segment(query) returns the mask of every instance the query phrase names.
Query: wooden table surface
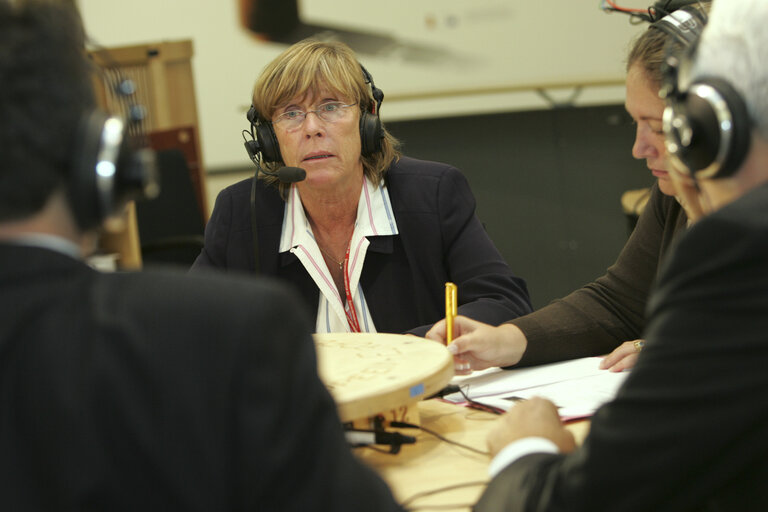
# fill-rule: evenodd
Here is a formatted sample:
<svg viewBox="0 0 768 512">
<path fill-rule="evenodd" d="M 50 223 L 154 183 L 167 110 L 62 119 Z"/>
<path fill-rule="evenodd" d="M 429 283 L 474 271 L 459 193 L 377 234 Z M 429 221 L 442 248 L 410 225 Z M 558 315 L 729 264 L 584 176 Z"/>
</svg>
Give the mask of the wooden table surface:
<svg viewBox="0 0 768 512">
<path fill-rule="evenodd" d="M 424 431 L 411 429 L 396 429 L 402 433 L 415 436 L 417 440 L 415 444 L 403 445 L 399 454 L 380 453 L 370 448 L 356 448 L 355 452 L 358 457 L 376 470 L 390 486 L 397 500 L 409 510 L 439 506 L 441 511 L 469 511 L 479 498 L 488 480 L 487 470 L 490 460 L 486 446 L 486 436 L 498 416 L 489 413 L 434 399 L 418 403 L 421 426 L 436 432 L 450 440 L 475 449 L 484 453 L 478 453 L 442 440 Z M 589 429 L 589 420 L 568 423 L 567 428 L 572 431 L 578 444 L 582 442 Z"/>
</svg>

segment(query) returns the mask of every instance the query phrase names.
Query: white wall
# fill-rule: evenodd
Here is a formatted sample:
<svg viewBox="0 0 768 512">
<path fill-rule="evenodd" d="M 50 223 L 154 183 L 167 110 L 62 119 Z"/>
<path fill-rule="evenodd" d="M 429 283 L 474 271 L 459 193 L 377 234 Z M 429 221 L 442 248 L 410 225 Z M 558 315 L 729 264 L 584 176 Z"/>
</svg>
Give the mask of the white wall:
<svg viewBox="0 0 768 512">
<path fill-rule="evenodd" d="M 570 98 L 574 84 L 603 84 L 582 90 L 576 104 L 623 102 L 623 59 L 630 38 L 644 27 L 631 26 L 626 15 L 602 13 L 596 0 L 412 0 L 304 0 L 300 2 L 302 20 L 316 25 L 342 27 L 383 38 L 389 42 L 368 53 L 358 53 L 386 97 L 382 112 L 383 121 L 391 120 L 547 107 L 547 103 L 531 88 L 547 85 L 549 94 L 557 99 Z M 193 62 L 204 164 L 207 170 L 248 165 L 240 131 L 247 126 L 245 116 L 253 83 L 261 68 L 285 47 L 281 45 L 258 42 L 238 27 L 236 0 L 78 0 L 87 30 L 96 42 L 107 47 L 170 40 L 193 39 L 195 51 Z M 648 4 L 637 0 L 625 0 L 621 3 L 640 8 Z"/>
</svg>

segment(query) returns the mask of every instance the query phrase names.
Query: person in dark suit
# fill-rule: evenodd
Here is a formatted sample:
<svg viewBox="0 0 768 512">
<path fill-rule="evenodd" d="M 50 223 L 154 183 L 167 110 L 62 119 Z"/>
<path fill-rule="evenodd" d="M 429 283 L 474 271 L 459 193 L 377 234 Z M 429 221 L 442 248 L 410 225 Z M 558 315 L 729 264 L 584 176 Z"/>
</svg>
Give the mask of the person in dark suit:
<svg viewBox="0 0 768 512">
<path fill-rule="evenodd" d="M 245 144 L 258 168 L 258 180 L 247 179 L 220 192 L 205 231 L 205 245 L 193 267 L 253 272 L 277 277 L 297 287 L 308 309 L 315 315 L 316 332 L 384 332 L 422 335 L 445 314 L 444 285 L 449 280 L 458 286 L 458 313 L 495 325 L 532 311 L 525 282 L 511 272 L 475 213 L 475 200 L 465 177 L 450 165 L 401 157 L 396 140 L 383 127 L 378 113 L 384 95 L 344 43 L 306 40 L 292 45 L 265 68 L 254 87 L 253 106 L 249 114 L 253 139 Z M 274 174 L 283 166 L 305 168 L 307 178 L 294 183 L 283 183 Z"/>
<path fill-rule="evenodd" d="M 650 303 L 646 342 L 637 364 L 614 400 L 597 411 L 584 445 L 575 450 L 572 436 L 563 428 L 553 403 L 538 398 L 513 407 L 489 437 L 495 476 L 475 509 L 479 511 L 502 510 L 602 510 L 621 511 L 754 510 L 763 508 L 768 498 L 768 403 L 765 399 L 768 386 L 768 234 L 768 70 L 764 57 L 768 52 L 768 4 L 761 0 L 716 0 L 694 57 L 668 54 L 667 106 L 664 127 L 670 154 L 675 162 L 673 176 L 691 205 L 695 223 L 681 238 L 664 266 Z"/>
<path fill-rule="evenodd" d="M 0 508 L 10 511 L 141 510 L 159 511 L 304 510 L 399 510 L 383 480 L 355 459 L 346 443 L 333 400 L 318 377 L 310 320 L 296 305 L 298 298 L 276 282 L 223 276 L 164 273 L 99 273 L 84 263 L 82 245 L 103 218 L 101 199 L 108 195 L 119 205 L 129 173 L 145 173 L 149 169 L 134 164 L 125 123 L 95 110 L 80 18 L 72 7 L 54 0 L 0 0 L 0 295 Z"/>
</svg>

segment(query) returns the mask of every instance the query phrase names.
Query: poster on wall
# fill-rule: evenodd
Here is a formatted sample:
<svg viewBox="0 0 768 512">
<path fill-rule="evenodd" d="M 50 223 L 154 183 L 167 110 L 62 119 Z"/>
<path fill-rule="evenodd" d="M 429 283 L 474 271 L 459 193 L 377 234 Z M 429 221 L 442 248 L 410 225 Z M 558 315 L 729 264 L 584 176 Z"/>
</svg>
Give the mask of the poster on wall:
<svg viewBox="0 0 768 512">
<path fill-rule="evenodd" d="M 385 2 L 362 2 L 358 0 L 240 0 L 242 20 L 248 29 L 266 41 L 288 45 L 307 37 L 345 42 L 351 46 L 370 69 L 387 76 L 389 97 L 397 99 L 467 94 L 548 87 L 584 86 L 621 83 L 624 76 L 624 55 L 631 38 L 643 28 L 630 23 L 628 17 L 604 12 L 596 0 L 571 0 L 564 2 L 505 0 L 392 0 Z"/>
<path fill-rule="evenodd" d="M 541 97 L 543 91 L 567 104 L 578 93 L 576 105 L 623 102 L 624 59 L 629 43 L 648 24 L 631 24 L 627 16 L 602 11 L 601 0 L 229 0 L 218 1 L 200 0 L 77 0 L 89 35 L 100 47 L 112 48 L 165 41 L 191 41 L 194 51 L 192 61 L 203 156 L 207 169 L 229 169 L 250 165 L 242 143 L 241 131 L 248 126 L 245 118 L 254 81 L 265 65 L 294 42 L 307 36 L 349 43 L 385 94 L 382 116 L 385 122 L 550 107 Z M 636 7 L 647 6 L 647 0 L 621 0 Z"/>
</svg>

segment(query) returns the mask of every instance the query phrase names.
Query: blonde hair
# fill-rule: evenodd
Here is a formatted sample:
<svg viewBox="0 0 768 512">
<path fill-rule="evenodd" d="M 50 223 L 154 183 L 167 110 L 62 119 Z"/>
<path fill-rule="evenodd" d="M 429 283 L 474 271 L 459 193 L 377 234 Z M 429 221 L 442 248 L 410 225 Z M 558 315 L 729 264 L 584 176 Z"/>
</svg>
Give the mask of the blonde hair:
<svg viewBox="0 0 768 512">
<path fill-rule="evenodd" d="M 260 122 L 270 122 L 276 110 L 294 98 L 316 94 L 324 88 L 359 105 L 361 112 L 375 112 L 376 104 L 355 53 L 345 44 L 338 42 L 324 42 L 312 40 L 303 40 L 291 46 L 266 66 L 257 80 L 253 90 L 252 104 L 258 113 Z M 374 183 L 380 183 L 387 169 L 400 155 L 398 141 L 382 127 L 384 137 L 381 141 L 381 150 L 372 155 L 361 157 L 365 176 Z M 267 183 L 276 185 L 284 196 L 288 188 L 275 177 L 261 175 Z M 282 166 L 283 162 L 264 164 L 268 170 L 273 171 Z"/>
</svg>

